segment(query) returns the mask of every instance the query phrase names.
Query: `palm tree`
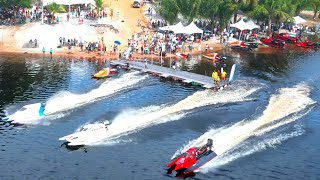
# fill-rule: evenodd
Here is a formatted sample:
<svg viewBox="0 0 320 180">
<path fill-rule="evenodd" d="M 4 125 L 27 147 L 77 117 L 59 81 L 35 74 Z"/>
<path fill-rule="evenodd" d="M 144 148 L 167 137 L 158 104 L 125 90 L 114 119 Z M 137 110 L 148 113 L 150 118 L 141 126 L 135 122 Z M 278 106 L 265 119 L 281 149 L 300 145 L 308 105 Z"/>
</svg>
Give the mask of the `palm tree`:
<svg viewBox="0 0 320 180">
<path fill-rule="evenodd" d="M 274 19 L 278 22 L 290 19 L 292 19 L 294 10 L 295 10 L 295 6 L 293 5 L 291 0 L 260 0 L 258 5 L 254 8 L 254 10 L 247 14 L 249 15 L 249 16 L 257 18 L 258 17 L 266 17 L 268 20 L 268 25 L 267 34 L 269 35 L 271 31 L 270 30 L 271 24 L 273 19 Z"/>
<path fill-rule="evenodd" d="M 48 11 L 53 14 L 52 15 L 53 17 L 55 13 L 62 13 L 66 12 L 66 11 L 63 5 L 58 5 L 58 4 L 54 2 L 50 4 L 47 6 Z"/>
<path fill-rule="evenodd" d="M 232 0 L 219 0 L 220 2 L 217 14 L 219 22 L 220 27 L 223 28 L 227 26 L 228 26 L 229 23 L 232 16 L 238 9 L 238 5 Z"/>
<path fill-rule="evenodd" d="M 237 6 L 237 9 L 234 14 L 234 24 L 237 20 L 238 10 L 243 10 L 241 11 L 247 12 L 253 10 L 256 5 L 258 4 L 258 0 L 234 0 L 234 4 L 238 5 Z"/>
<path fill-rule="evenodd" d="M 295 13 L 293 14 L 298 15 L 299 15 L 299 13 L 307 7 L 311 5 L 310 4 L 315 0 L 293 0 L 293 3 L 296 7 Z"/>
<path fill-rule="evenodd" d="M 313 19 L 315 19 L 318 11 L 318 9 L 320 5 L 320 0 L 311 0 L 311 3 L 314 13 Z"/>
</svg>

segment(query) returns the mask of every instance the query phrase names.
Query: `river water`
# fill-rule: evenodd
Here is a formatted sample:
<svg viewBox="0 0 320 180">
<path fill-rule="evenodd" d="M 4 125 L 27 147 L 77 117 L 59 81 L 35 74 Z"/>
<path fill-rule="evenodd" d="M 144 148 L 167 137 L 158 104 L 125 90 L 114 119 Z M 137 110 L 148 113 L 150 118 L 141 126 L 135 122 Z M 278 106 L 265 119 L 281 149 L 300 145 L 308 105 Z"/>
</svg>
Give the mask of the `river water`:
<svg viewBox="0 0 320 180">
<path fill-rule="evenodd" d="M 195 179 L 320 179 L 320 134 L 318 130 L 320 125 L 319 99 L 320 77 L 320 52 L 290 46 L 285 49 L 272 49 L 263 47 L 253 52 L 245 52 L 226 49 L 220 52 L 227 57 L 225 69 L 229 72 L 232 64 L 237 63 L 236 81 L 224 91 L 214 92 L 196 87 L 185 86 L 171 81 L 160 81 L 159 78 L 131 71 L 106 80 L 91 80 L 90 75 L 107 66 L 108 62 L 75 59 L 45 58 L 33 56 L 0 55 L 0 117 L 9 115 L 26 105 L 46 101 L 46 110 L 50 115 L 44 118 L 34 119 L 21 126 L 13 126 L 8 123 L 0 122 L 0 153 L 1 179 L 166 179 L 175 178 L 166 174 L 166 165 L 171 158 L 193 145 L 200 144 L 208 138 L 212 138 L 215 150 L 219 157 L 209 163 L 196 174 Z M 98 141 L 93 137 L 90 145 L 74 149 L 67 148 L 59 138 L 77 131 L 82 125 L 105 120 L 112 121 L 109 137 Z M 200 57 L 195 57 L 191 60 L 178 62 L 181 69 L 209 76 L 214 68 L 220 68 L 220 64 L 214 64 Z M 166 66 L 171 63 L 167 59 Z"/>
</svg>

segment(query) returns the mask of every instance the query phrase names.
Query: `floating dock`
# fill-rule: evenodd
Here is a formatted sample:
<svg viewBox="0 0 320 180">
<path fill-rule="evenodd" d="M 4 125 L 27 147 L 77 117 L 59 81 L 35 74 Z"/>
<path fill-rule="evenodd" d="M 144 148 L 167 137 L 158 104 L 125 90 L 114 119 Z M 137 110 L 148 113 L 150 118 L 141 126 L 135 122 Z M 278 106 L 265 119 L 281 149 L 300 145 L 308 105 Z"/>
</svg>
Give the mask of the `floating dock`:
<svg viewBox="0 0 320 180">
<path fill-rule="evenodd" d="M 148 62 L 147 68 L 145 68 L 145 63 L 141 61 L 134 61 L 116 60 L 112 60 L 111 62 L 110 60 L 110 65 L 117 66 L 125 66 L 127 62 L 128 63 L 129 63 L 130 68 L 133 69 L 139 70 L 143 72 L 151 74 L 156 75 L 162 78 L 169 79 L 169 78 L 180 81 L 187 84 L 199 85 L 205 88 L 214 88 L 213 79 L 210 77 L 198 74 L 185 71 L 178 70 L 178 69 L 174 70 L 171 68 L 161 66 L 153 64 Z"/>
</svg>

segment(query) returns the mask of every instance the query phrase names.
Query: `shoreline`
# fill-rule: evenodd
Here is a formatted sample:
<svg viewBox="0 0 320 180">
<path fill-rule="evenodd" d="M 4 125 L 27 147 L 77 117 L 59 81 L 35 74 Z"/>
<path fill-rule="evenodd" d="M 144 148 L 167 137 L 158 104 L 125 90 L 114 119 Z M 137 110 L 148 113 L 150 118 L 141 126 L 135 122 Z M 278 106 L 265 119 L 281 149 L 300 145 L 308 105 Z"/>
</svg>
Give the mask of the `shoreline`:
<svg viewBox="0 0 320 180">
<path fill-rule="evenodd" d="M 124 57 L 120 58 L 118 53 L 114 54 L 106 53 L 105 55 L 101 54 L 100 55 L 96 52 L 89 52 L 91 53 L 76 51 L 78 52 L 71 52 L 71 53 L 63 51 L 53 52 L 52 58 L 72 59 L 76 59 L 92 61 L 101 61 L 125 59 Z M 292 44 L 288 44 L 285 48 L 279 49 L 266 46 L 260 46 L 255 50 L 249 51 L 249 53 L 260 54 L 272 54 L 277 53 L 280 51 L 287 51 L 294 50 L 298 52 L 305 52 L 313 49 L 297 47 Z M 34 57 L 41 57 L 50 58 L 50 53 L 46 52 L 43 56 L 43 53 L 38 51 L 16 50 L 0 50 L 0 55 L 11 55 L 15 56 Z M 187 52 L 184 54 L 190 54 L 192 58 L 192 56 L 199 56 L 207 54 L 216 52 L 223 56 L 225 55 L 223 51 L 227 50 L 231 50 L 235 53 L 238 51 L 248 53 L 247 51 L 239 50 L 233 50 L 230 47 L 219 44 L 210 45 L 214 49 L 211 49 L 207 52 L 203 51 L 199 51 Z M 134 52 L 134 60 L 143 60 L 145 57 L 149 60 L 160 60 L 162 58 L 158 55 L 152 54 L 145 54 L 141 55 L 140 53 Z M 162 57 L 165 61 L 166 59 L 185 60 L 185 58 L 180 58 L 175 54 L 167 53 L 167 55 Z"/>
<path fill-rule="evenodd" d="M 53 52 L 52 57 L 55 58 L 74 58 L 92 60 L 118 60 L 119 58 L 119 53 L 113 54 L 108 53 L 104 54 L 103 53 L 99 54 L 97 53 L 99 52 L 84 52 L 79 51 L 67 52 L 63 50 L 58 50 L 60 51 Z M 35 51 L 28 49 L 23 50 L 25 49 L 19 48 L 21 49 L 9 50 L 0 50 L 0 55 L 21 55 L 25 56 L 42 57 L 50 57 L 50 53 L 48 52 L 47 52 L 43 55 L 44 54 L 40 51 Z M 199 51 L 195 49 L 191 52 L 186 50 L 185 54 L 190 54 L 191 56 L 207 54 L 222 50 L 228 48 L 228 46 L 224 46 L 220 44 L 216 44 L 208 43 L 214 50 L 210 49 L 210 50 L 206 52 L 202 50 L 200 51 Z M 152 59 L 158 59 L 162 58 L 158 55 L 154 54 L 141 54 L 137 52 L 133 53 L 134 59 L 145 59 L 143 58 Z M 163 59 L 172 58 L 180 59 L 176 54 L 168 53 L 167 52 L 166 56 L 162 56 Z M 183 53 L 178 51 L 177 53 Z M 122 58 L 123 60 L 123 55 Z"/>
</svg>

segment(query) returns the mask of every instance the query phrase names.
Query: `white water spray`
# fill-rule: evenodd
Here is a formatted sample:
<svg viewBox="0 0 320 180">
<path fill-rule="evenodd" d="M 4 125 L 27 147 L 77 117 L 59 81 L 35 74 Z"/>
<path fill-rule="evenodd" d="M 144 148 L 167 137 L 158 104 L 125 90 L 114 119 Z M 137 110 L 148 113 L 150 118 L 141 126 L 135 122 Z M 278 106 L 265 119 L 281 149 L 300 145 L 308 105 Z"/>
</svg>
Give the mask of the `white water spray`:
<svg viewBox="0 0 320 180">
<path fill-rule="evenodd" d="M 137 131 L 150 126 L 159 124 L 171 121 L 180 119 L 184 115 L 184 111 L 190 110 L 195 108 L 221 103 L 228 103 L 245 101 L 251 99 L 247 97 L 256 91 L 261 88 L 239 87 L 240 88 L 230 91 L 226 90 L 226 91 L 213 92 L 212 90 L 208 90 L 197 92 L 176 104 L 172 105 L 152 106 L 136 110 L 129 110 L 125 111 L 117 116 L 112 122 L 108 131 L 107 135 L 104 140 L 98 140 L 92 137 L 92 139 L 88 139 L 88 145 L 105 144 L 108 140 Z M 101 141 L 98 144 L 97 141 Z"/>
<path fill-rule="evenodd" d="M 87 93 L 83 94 L 74 94 L 67 91 L 63 91 L 58 93 L 49 99 L 46 103 L 45 112 L 46 116 L 42 117 L 39 114 L 40 103 L 32 104 L 23 107 L 23 108 L 27 107 L 27 109 L 23 111 L 20 110 L 9 116 L 9 118 L 13 120 L 17 123 L 30 124 L 39 124 L 41 119 L 41 122 L 45 120 L 50 120 L 60 118 L 64 114 L 61 112 L 68 110 L 78 107 L 85 104 L 91 103 L 103 97 L 113 94 L 131 87 L 144 79 L 148 76 L 143 76 L 139 75 L 139 72 L 133 72 L 124 75 L 118 78 L 107 81 L 102 84 L 96 89 L 94 89 Z"/>
<path fill-rule="evenodd" d="M 146 78 L 146 76 L 142 76 L 137 74 L 140 72 L 132 72 L 134 73 L 130 73 L 126 74 L 119 78 L 108 81 L 100 85 L 100 87 L 89 92 L 85 94 L 75 94 L 68 92 L 64 91 L 60 92 L 54 96 L 49 99 L 46 104 L 46 109 L 45 113 L 47 114 L 51 114 L 56 112 L 63 111 L 75 108 L 80 106 L 84 104 L 91 103 L 96 100 L 102 97 L 104 97 L 115 93 L 130 87 Z"/>
<path fill-rule="evenodd" d="M 249 151 L 236 154 L 232 154 L 224 155 L 249 138 L 255 136 L 259 136 L 276 129 L 279 127 L 294 121 L 300 118 L 306 114 L 311 110 L 310 106 L 316 102 L 309 97 L 311 88 L 306 85 L 300 84 L 292 88 L 284 88 L 280 90 L 279 94 L 272 96 L 266 109 L 260 117 L 254 120 L 244 120 L 233 125 L 220 128 L 221 129 L 212 129 L 207 132 L 197 139 L 191 141 L 185 146 L 176 152 L 174 156 L 186 151 L 189 148 L 195 146 L 200 146 L 206 143 L 207 139 L 210 138 L 213 140 L 214 150 L 218 156 L 216 160 L 212 161 L 201 168 L 202 173 L 211 168 L 229 162 L 237 158 L 247 155 L 264 148 L 268 145 L 277 144 L 286 139 L 299 135 L 299 132 L 277 136 L 277 138 L 267 140 L 266 142 L 258 145 Z"/>
</svg>

